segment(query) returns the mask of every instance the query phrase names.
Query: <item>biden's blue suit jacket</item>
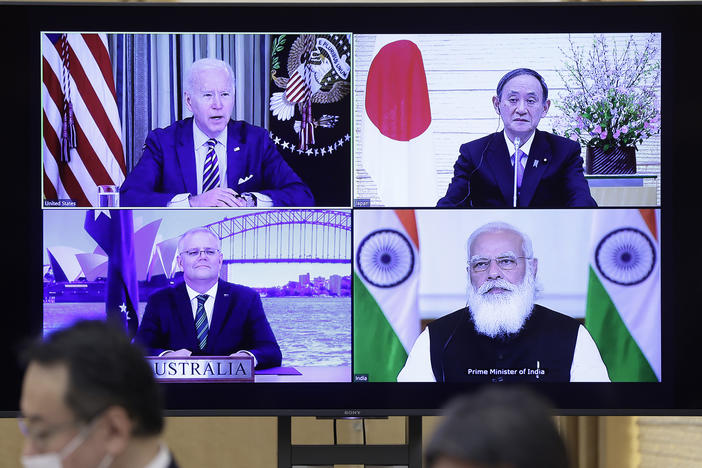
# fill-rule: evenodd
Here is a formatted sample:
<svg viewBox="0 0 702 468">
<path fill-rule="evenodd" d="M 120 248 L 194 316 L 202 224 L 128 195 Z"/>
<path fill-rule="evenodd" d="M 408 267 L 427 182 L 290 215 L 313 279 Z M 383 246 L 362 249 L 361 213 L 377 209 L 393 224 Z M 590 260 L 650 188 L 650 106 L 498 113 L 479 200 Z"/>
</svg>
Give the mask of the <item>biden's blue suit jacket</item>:
<svg viewBox="0 0 702 468">
<path fill-rule="evenodd" d="M 536 130 L 529 153 L 518 197 L 518 207 L 562 208 L 567 207 L 593 207 L 597 206 L 590 193 L 588 184 L 584 177 L 583 161 L 580 155 L 580 146 L 575 142 L 553 134 Z M 462 145 L 459 157 L 454 166 L 454 175 L 445 196 L 439 200 L 437 207 L 509 207 L 513 205 L 513 191 L 514 175 L 510 157 L 513 151 L 508 149 L 502 132 L 498 132 Z"/>
<path fill-rule="evenodd" d="M 208 336 L 207 345 L 203 351 L 199 349 L 192 308 L 184 282 L 155 292 L 149 297 L 143 317 L 134 341 L 145 347 L 149 355 L 158 355 L 167 350 L 189 349 L 195 355 L 225 356 L 243 350 L 251 352 L 256 358 L 258 369 L 280 366 L 282 357 L 279 346 L 264 312 L 259 294 L 254 290 L 247 287 L 219 280 Z"/>
<path fill-rule="evenodd" d="M 185 193 L 197 194 L 196 160 L 193 139 L 193 119 L 189 118 L 174 123 L 166 128 L 152 130 L 146 138 L 141 159 L 127 176 L 120 190 L 120 206 L 165 206 L 176 194 Z M 227 186 L 238 193 L 257 192 L 270 196 L 276 206 L 314 206 L 314 199 L 308 187 L 288 165 L 280 155 L 265 129 L 240 121 L 230 120 L 227 129 Z"/>
</svg>

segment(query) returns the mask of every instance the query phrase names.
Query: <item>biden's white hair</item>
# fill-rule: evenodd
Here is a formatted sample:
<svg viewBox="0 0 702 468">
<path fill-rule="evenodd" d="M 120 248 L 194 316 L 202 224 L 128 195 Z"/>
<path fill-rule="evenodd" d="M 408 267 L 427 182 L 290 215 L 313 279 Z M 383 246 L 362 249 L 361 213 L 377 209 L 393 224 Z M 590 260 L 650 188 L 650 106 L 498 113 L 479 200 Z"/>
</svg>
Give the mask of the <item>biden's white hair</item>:
<svg viewBox="0 0 702 468">
<path fill-rule="evenodd" d="M 194 62 L 186 72 L 184 79 L 184 91 L 189 94 L 193 94 L 199 74 L 207 70 L 217 69 L 226 71 L 231 80 L 232 88 L 233 90 L 235 86 L 235 76 L 231 67 L 227 62 L 213 58 L 203 58 Z"/>
</svg>

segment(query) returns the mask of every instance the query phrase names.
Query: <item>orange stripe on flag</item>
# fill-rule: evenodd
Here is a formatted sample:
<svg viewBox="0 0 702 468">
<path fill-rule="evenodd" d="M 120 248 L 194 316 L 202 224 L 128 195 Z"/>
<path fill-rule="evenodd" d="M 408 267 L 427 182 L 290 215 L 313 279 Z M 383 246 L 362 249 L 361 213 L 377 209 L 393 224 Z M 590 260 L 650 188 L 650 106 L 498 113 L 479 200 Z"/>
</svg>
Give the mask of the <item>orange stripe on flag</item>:
<svg viewBox="0 0 702 468">
<path fill-rule="evenodd" d="M 415 214 L 414 210 L 395 210 L 395 212 L 406 231 L 415 244 L 415 248 L 419 249 L 419 244 L 418 233 Z"/>
<path fill-rule="evenodd" d="M 652 236 L 658 241 L 657 236 L 657 225 L 655 213 L 655 210 L 651 209 L 640 209 L 641 216 L 648 227 L 650 231 Z"/>
</svg>

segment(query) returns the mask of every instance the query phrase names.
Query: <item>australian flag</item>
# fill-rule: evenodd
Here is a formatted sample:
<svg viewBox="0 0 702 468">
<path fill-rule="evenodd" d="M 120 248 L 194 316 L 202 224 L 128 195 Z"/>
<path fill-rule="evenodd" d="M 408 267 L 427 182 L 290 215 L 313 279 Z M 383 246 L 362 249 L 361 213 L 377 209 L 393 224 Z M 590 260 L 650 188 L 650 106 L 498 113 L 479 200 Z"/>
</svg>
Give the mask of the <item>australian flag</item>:
<svg viewBox="0 0 702 468">
<path fill-rule="evenodd" d="M 85 229 L 108 256 L 108 266 L 106 296 L 106 317 L 108 321 L 122 326 L 131 338 L 135 335 L 138 327 L 137 311 L 139 300 L 135 261 L 133 219 L 131 210 L 90 210 L 86 212 Z"/>
</svg>

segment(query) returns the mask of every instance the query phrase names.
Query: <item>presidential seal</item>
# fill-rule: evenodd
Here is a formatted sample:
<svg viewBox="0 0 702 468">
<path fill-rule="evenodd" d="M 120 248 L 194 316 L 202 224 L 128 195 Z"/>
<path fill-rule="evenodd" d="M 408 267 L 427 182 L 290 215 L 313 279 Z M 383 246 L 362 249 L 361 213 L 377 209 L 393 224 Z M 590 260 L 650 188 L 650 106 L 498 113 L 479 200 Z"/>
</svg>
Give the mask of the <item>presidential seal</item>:
<svg viewBox="0 0 702 468">
<path fill-rule="evenodd" d="M 283 91 L 273 91 L 270 100 L 270 112 L 279 123 L 286 123 L 295 134 L 271 132 L 271 138 L 283 149 L 299 155 L 322 156 L 332 153 L 350 141 L 350 115 L 349 106 L 345 99 L 350 94 L 350 63 L 351 51 L 349 34 L 328 34 L 316 35 L 307 34 L 298 36 L 280 35 L 272 40 L 271 71 L 272 84 Z M 287 66 L 286 75 L 282 70 L 284 61 Z M 271 126 L 279 128 L 280 124 Z"/>
</svg>

